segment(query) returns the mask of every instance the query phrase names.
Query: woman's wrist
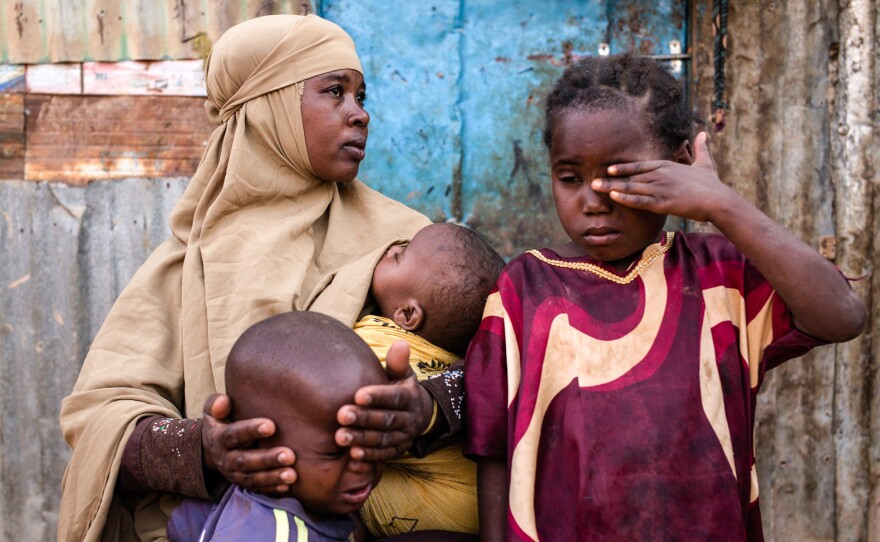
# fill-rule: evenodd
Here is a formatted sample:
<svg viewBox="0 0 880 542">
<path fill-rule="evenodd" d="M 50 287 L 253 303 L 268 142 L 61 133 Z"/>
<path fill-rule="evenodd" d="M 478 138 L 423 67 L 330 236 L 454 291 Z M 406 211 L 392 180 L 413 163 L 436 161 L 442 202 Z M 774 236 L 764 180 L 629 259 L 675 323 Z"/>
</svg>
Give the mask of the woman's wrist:
<svg viewBox="0 0 880 542">
<path fill-rule="evenodd" d="M 432 396 L 430 399 L 430 403 L 432 406 L 432 412 L 428 423 L 424 430 L 419 434 L 419 437 L 423 437 L 428 435 L 432 432 L 436 425 L 437 418 L 438 416 L 439 406 L 436 400 Z"/>
<path fill-rule="evenodd" d="M 420 407 L 420 421 L 417 427 L 416 437 L 421 437 L 430 434 L 436 424 L 436 420 L 438 407 L 436 402 L 430 393 L 422 386 L 418 386 L 420 399 L 419 403 Z"/>
</svg>

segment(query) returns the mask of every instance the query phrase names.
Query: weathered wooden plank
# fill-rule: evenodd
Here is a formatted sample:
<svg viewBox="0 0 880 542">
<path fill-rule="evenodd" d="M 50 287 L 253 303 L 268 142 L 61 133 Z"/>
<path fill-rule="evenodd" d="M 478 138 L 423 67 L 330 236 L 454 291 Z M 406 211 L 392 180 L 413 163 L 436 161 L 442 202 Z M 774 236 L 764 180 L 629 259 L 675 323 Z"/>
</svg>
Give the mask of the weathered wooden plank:
<svg viewBox="0 0 880 542">
<path fill-rule="evenodd" d="M 205 76 L 201 59 L 196 61 L 125 62 L 109 63 L 83 62 L 83 93 L 93 95 L 145 95 L 206 96 Z"/>
<path fill-rule="evenodd" d="M 25 139 L 24 127 L 25 123 L 24 100 L 24 95 L 19 93 L 15 94 L 0 93 L 0 180 L 13 179 L 23 179 L 24 173 Z"/>
<path fill-rule="evenodd" d="M 727 125 L 710 141 L 721 177 L 770 215 L 816 247 L 821 238 L 836 237 L 838 248 L 836 262 L 847 275 L 856 276 L 877 265 L 877 250 L 871 257 L 871 224 L 866 204 L 864 157 L 878 152 L 876 142 L 863 136 L 840 138 L 841 123 L 828 114 L 840 107 L 826 103 L 839 86 L 835 51 L 852 48 L 842 39 L 845 31 L 877 24 L 864 10 L 856 17 L 858 24 L 837 16 L 843 4 L 830 0 L 816 3 L 777 2 L 771 10 L 766 2 L 730 3 L 726 96 L 730 106 L 725 119 Z M 864 335 L 849 344 L 823 348 L 768 373 L 759 397 L 756 441 L 764 529 L 767 540 L 880 540 L 878 535 L 865 536 L 869 506 L 865 488 L 877 488 L 879 468 L 868 473 L 866 449 L 878 450 L 877 431 L 868 427 L 868 394 L 878 386 L 865 364 L 872 336 Z M 709 117 L 713 89 L 711 8 L 697 9 L 697 43 L 695 48 L 697 103 L 704 118 Z M 861 109 L 863 130 L 876 130 L 877 97 L 864 94 L 849 106 Z M 861 56 L 855 69 L 876 81 L 875 68 Z M 867 280 L 854 286 L 871 307 Z M 874 111 L 874 123 L 863 122 Z M 845 139 L 848 143 L 832 144 L 835 138 Z M 873 50 L 868 44 L 854 52 Z M 875 204 L 873 230 L 877 232 Z M 880 500 L 871 504 L 875 514 Z"/>
<path fill-rule="evenodd" d="M 71 64 L 41 64 L 29 66 L 26 72 L 26 85 L 28 93 L 55 94 L 82 94 L 82 66 L 79 62 Z"/>
<path fill-rule="evenodd" d="M 204 149 L 205 142 L 214 128 L 204 113 L 203 99 L 187 97 L 119 96 L 108 97 L 27 95 L 27 135 L 25 180 L 57 180 L 79 185 L 94 180 L 133 177 L 189 176 L 195 171 Z"/>
<path fill-rule="evenodd" d="M 861 275 L 877 270 L 878 253 L 871 262 L 874 239 L 864 233 L 873 228 L 876 236 L 878 215 L 872 215 L 874 203 L 880 194 L 872 163 L 878 140 L 875 136 L 877 117 L 875 34 L 878 4 L 870 0 L 853 0 L 840 4 L 839 23 L 840 55 L 837 64 L 837 80 L 831 139 L 832 156 L 831 163 L 835 194 L 836 225 L 838 229 L 838 262 L 848 274 Z M 871 335 L 864 335 L 849 343 L 839 346 L 834 385 L 835 401 L 836 501 L 837 533 L 841 540 L 864 540 L 868 538 L 869 492 L 878 485 L 877 466 L 872 469 L 869 460 L 869 441 L 880 437 L 870 433 L 870 408 L 871 374 L 875 375 L 873 385 L 876 391 L 876 367 L 871 368 Z M 872 306 L 871 282 L 862 281 L 854 284 L 854 289 Z M 865 473 L 875 474 L 873 481 Z M 873 103 L 875 107 L 864 107 L 868 103 Z"/>
</svg>

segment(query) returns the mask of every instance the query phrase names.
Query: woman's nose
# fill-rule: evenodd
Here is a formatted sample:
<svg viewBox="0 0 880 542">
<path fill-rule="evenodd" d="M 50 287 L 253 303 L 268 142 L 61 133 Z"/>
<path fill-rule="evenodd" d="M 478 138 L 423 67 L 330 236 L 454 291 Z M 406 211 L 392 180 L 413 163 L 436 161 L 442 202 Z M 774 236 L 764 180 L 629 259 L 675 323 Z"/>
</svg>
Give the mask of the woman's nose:
<svg viewBox="0 0 880 542">
<path fill-rule="evenodd" d="M 370 117 L 368 113 L 361 105 L 354 101 L 351 107 L 349 115 L 349 123 L 355 126 L 367 126 L 370 120 Z"/>
</svg>

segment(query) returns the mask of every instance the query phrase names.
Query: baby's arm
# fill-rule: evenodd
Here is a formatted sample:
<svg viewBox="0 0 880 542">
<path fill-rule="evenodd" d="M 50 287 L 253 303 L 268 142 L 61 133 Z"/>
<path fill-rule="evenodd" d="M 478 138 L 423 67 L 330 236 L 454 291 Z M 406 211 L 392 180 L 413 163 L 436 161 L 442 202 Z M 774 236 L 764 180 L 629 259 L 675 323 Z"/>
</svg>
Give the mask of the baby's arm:
<svg viewBox="0 0 880 542">
<path fill-rule="evenodd" d="M 768 217 L 718 178 L 707 146 L 705 132 L 696 137 L 693 166 L 667 161 L 648 161 L 610 166 L 608 172 L 611 178 L 594 179 L 591 186 L 597 191 L 608 193 L 613 200 L 620 204 L 661 214 L 670 214 L 695 220 L 711 222 L 744 254 L 774 288 L 792 313 L 796 327 L 807 334 L 831 342 L 840 342 L 852 339 L 862 331 L 865 325 L 865 307 L 835 267 L 794 235 Z"/>
<path fill-rule="evenodd" d="M 506 474 L 506 463 L 504 459 L 488 458 L 481 458 L 477 460 L 478 505 L 481 542 L 504 542 L 507 521 L 508 499 L 509 487 Z"/>
</svg>

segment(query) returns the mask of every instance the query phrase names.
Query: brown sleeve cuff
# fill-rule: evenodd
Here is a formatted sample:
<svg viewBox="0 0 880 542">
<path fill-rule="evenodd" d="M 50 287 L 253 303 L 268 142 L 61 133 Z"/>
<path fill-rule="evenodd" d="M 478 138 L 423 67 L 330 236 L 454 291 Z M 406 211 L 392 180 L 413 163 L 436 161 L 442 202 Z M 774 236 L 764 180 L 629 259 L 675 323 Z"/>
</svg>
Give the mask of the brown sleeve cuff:
<svg viewBox="0 0 880 542">
<path fill-rule="evenodd" d="M 123 451 L 123 456 L 117 481 L 117 487 L 124 491 L 145 492 L 149 490 L 145 483 L 140 467 L 140 448 L 142 436 L 152 420 L 162 418 L 159 416 L 148 416 L 139 420 L 134 431 L 129 438 Z"/>
<path fill-rule="evenodd" d="M 120 473 L 119 487 L 124 490 L 143 491 L 156 491 L 212 500 L 223 493 L 228 484 L 218 473 L 208 472 L 203 468 L 201 437 L 201 420 L 178 419 L 153 416 L 141 420 L 126 445 L 123 455 L 123 466 Z"/>
<path fill-rule="evenodd" d="M 424 457 L 432 452 L 450 445 L 460 440 L 463 424 L 463 405 L 464 399 L 463 372 L 459 361 L 451 366 L 449 371 L 423 381 L 420 383 L 433 398 L 439 407 L 437 420 L 434 431 L 415 440 L 409 453 L 417 457 Z"/>
</svg>

